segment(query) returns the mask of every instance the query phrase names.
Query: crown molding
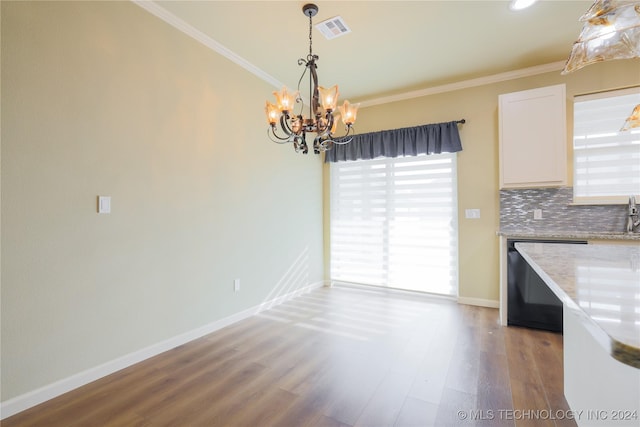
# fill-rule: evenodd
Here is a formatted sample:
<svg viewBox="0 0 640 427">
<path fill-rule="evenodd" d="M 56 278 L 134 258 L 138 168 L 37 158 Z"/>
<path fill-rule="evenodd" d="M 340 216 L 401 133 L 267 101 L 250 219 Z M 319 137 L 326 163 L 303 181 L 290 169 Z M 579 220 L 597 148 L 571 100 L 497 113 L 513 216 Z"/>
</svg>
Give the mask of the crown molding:
<svg viewBox="0 0 640 427">
<path fill-rule="evenodd" d="M 132 2 L 189 36 L 216 52 L 225 57 L 256 76 L 277 88 L 283 87 L 285 85 L 277 79 L 262 70 L 249 62 L 201 31 L 186 22 L 164 8 L 152 0 L 131 0 Z"/>
<path fill-rule="evenodd" d="M 565 65 L 565 60 L 531 67 L 502 73 L 471 79 L 444 85 L 437 86 L 398 94 L 389 96 L 376 98 L 361 102 L 361 107 L 366 107 L 395 102 L 431 95 L 486 85 L 521 78 L 562 70 Z"/>
<path fill-rule="evenodd" d="M 366 107 L 395 102 L 447 92 L 476 87 L 561 70 L 565 67 L 565 60 L 557 62 L 501 73 L 423 89 L 382 97 L 367 100 L 360 103 L 362 107 Z M 164 8 L 153 0 L 130 0 L 134 3 L 167 23 L 198 41 L 212 50 L 220 54 L 274 87 L 279 88 L 285 86 L 282 82 L 262 70 L 218 42 L 209 36 L 186 22 Z"/>
</svg>

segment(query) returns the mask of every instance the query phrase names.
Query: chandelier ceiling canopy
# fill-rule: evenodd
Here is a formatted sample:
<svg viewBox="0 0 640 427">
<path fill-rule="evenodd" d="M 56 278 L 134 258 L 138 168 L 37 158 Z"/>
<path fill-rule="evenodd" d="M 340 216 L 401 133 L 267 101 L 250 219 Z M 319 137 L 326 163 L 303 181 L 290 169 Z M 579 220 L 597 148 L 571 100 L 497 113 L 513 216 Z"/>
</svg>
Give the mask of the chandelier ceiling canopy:
<svg viewBox="0 0 640 427">
<path fill-rule="evenodd" d="M 276 100 L 275 105 L 267 100 L 265 109 L 269 126 L 267 131 L 271 141 L 282 144 L 292 142 L 296 152 L 308 153 L 309 147 L 306 139 L 307 133 L 316 133 L 312 145 L 315 154 L 329 150 L 335 144 L 345 144 L 351 141 L 353 134 L 353 125 L 355 121 L 359 104 L 351 104 L 346 99 L 342 106 L 337 106 L 339 93 L 337 84 L 328 89 L 318 85 L 317 67 L 318 55 L 313 54 L 312 47 L 312 17 L 318 13 L 318 7 L 314 4 L 307 4 L 302 7 L 303 14 L 309 18 L 309 52 L 306 59 L 302 58 L 298 59 L 298 65 L 304 65 L 305 67 L 298 83 L 297 92 L 292 92 L 285 87 L 279 92 L 274 92 Z M 300 94 L 300 85 L 306 74 L 308 74 L 309 89 L 308 116 L 304 116 L 305 104 Z M 335 136 L 340 116 L 344 125 L 345 134 L 339 137 Z M 300 105 L 296 113 L 296 104 Z"/>
</svg>

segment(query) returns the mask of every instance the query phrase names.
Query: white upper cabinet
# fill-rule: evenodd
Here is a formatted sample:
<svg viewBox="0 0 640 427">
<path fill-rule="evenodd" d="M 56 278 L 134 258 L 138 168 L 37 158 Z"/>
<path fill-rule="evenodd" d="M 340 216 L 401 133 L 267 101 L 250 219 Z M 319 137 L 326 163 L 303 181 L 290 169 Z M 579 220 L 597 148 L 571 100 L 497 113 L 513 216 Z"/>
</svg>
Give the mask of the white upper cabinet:
<svg viewBox="0 0 640 427">
<path fill-rule="evenodd" d="M 566 121 L 566 95 L 565 84 L 499 95 L 499 142 L 500 188 L 553 187 L 567 185 L 567 144 Z"/>
</svg>

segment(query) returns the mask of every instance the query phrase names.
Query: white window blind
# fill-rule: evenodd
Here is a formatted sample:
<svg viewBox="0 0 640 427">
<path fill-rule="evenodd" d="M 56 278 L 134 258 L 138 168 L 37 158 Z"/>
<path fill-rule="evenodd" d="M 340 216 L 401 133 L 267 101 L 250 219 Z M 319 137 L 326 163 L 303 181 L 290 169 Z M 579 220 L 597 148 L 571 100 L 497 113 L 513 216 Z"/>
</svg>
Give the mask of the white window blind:
<svg viewBox="0 0 640 427">
<path fill-rule="evenodd" d="M 456 155 L 452 153 L 331 163 L 331 225 L 330 229 L 331 275 L 332 280 L 451 295 L 457 295 L 457 206 Z"/>
<path fill-rule="evenodd" d="M 640 129 L 620 132 L 625 120 L 629 116 L 636 105 L 640 104 L 640 88 L 629 89 L 574 97 L 574 201 L 578 203 L 582 202 L 622 202 L 631 195 L 640 195 Z"/>
</svg>

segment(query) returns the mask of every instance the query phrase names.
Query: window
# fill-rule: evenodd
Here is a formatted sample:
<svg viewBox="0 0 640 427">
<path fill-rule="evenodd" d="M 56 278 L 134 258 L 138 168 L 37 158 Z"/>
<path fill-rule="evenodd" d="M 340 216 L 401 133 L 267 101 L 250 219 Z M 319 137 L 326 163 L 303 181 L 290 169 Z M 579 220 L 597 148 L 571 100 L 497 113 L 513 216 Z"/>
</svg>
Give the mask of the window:
<svg viewBox="0 0 640 427">
<path fill-rule="evenodd" d="M 450 295 L 457 295 L 457 206 L 456 155 L 451 153 L 444 154 L 339 162 L 331 164 L 331 280 Z"/>
<path fill-rule="evenodd" d="M 574 203 L 625 203 L 631 195 L 640 195 L 640 128 L 622 132 L 620 130 L 636 105 L 640 104 L 640 87 L 574 97 Z"/>
</svg>

